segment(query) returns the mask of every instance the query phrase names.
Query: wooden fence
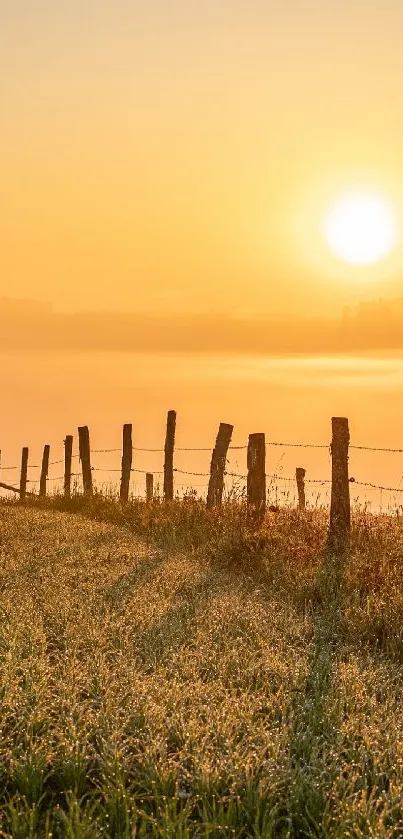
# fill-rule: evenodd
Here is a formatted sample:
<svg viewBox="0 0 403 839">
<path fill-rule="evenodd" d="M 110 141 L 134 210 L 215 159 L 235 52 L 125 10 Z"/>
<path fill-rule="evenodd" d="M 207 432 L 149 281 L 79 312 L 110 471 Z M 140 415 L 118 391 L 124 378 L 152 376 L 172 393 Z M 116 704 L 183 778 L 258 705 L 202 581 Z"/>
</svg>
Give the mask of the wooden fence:
<svg viewBox="0 0 403 839">
<path fill-rule="evenodd" d="M 254 433 L 249 435 L 247 447 L 247 476 L 242 476 L 226 471 L 227 459 L 234 426 L 222 422 L 219 427 L 214 447 L 212 451 L 206 503 L 209 510 L 222 505 L 225 475 L 246 479 L 248 516 L 252 525 L 260 525 L 265 515 L 267 506 L 266 473 L 266 441 L 265 433 Z M 332 435 L 331 450 L 332 460 L 329 544 L 335 550 L 348 544 L 350 528 L 350 500 L 348 462 L 350 437 L 347 418 L 332 418 Z M 166 432 L 164 449 L 163 484 L 164 499 L 169 502 L 174 499 L 174 472 L 175 445 L 176 411 L 170 410 L 167 416 Z M 79 426 L 78 431 L 79 453 L 84 495 L 90 498 L 93 494 L 93 469 L 91 465 L 91 452 L 89 426 Z M 133 452 L 131 424 L 125 424 L 123 428 L 122 455 L 120 477 L 120 501 L 124 504 L 128 502 Z M 22 454 L 19 487 L 0 482 L 0 487 L 19 494 L 21 501 L 35 494 L 27 491 L 28 447 L 23 447 Z M 64 441 L 64 494 L 67 499 L 71 496 L 73 436 L 68 434 Z M 39 497 L 46 497 L 51 445 L 45 444 L 43 453 L 39 485 Z M 306 502 L 305 488 L 306 472 L 303 467 L 297 467 L 295 477 L 298 495 L 298 505 L 301 510 L 305 510 Z M 146 503 L 152 503 L 154 496 L 154 475 L 148 471 L 145 475 L 146 483 Z M 271 506 L 270 511 L 279 509 Z"/>
</svg>

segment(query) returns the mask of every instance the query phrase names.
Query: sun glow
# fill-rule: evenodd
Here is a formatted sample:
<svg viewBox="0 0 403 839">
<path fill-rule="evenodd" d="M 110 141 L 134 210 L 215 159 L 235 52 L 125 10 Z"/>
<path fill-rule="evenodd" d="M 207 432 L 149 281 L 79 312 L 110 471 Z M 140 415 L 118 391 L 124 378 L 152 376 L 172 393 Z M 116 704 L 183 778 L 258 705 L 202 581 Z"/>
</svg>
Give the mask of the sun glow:
<svg viewBox="0 0 403 839">
<path fill-rule="evenodd" d="M 388 202 L 375 195 L 360 192 L 347 194 L 339 198 L 333 205 L 326 215 L 322 229 L 323 236 L 334 255 L 340 259 L 354 265 L 369 265 L 378 262 L 387 257 L 397 244 L 398 238 L 398 228 L 396 216 Z"/>
</svg>

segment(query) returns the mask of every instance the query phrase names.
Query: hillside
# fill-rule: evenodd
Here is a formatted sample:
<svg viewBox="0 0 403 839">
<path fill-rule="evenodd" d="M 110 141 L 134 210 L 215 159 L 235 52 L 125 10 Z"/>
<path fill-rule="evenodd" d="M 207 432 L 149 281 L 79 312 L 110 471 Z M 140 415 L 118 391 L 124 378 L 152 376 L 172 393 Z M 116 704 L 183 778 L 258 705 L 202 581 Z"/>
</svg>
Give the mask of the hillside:
<svg viewBox="0 0 403 839">
<path fill-rule="evenodd" d="M 1 836 L 135 837 L 309 837 L 403 837 L 402 622 L 402 536 L 400 522 L 357 520 L 354 525 L 352 556 L 345 569 L 322 557 L 324 524 L 320 517 L 283 512 L 256 538 L 247 536 L 181 554 L 145 545 L 128 528 L 58 511 L 6 505 L 0 507 L 1 547 L 0 703 Z"/>
</svg>

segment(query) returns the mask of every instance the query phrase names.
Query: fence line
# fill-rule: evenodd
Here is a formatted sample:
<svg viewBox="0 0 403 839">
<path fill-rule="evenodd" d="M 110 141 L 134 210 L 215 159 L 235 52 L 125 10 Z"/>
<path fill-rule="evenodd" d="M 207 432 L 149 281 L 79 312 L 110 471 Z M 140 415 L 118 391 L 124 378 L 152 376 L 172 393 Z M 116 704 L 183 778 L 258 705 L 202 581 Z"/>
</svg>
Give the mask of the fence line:
<svg viewBox="0 0 403 839">
<path fill-rule="evenodd" d="M 81 425 L 78 430 L 79 452 L 73 453 L 73 435 L 65 438 L 65 459 L 49 460 L 50 446 L 46 445 L 43 450 L 42 465 L 28 463 L 28 447 L 23 448 L 21 466 L 0 466 L 5 472 L 21 470 L 19 487 L 0 482 L 0 487 L 20 494 L 21 500 L 34 493 L 27 491 L 27 485 L 40 485 L 40 496 L 46 495 L 46 483 L 64 481 L 64 495 L 70 496 L 72 478 L 82 478 L 84 495 L 93 495 L 93 473 L 121 475 L 120 498 L 123 503 L 128 500 L 131 474 L 145 475 L 146 501 L 150 502 L 155 498 L 154 477 L 163 477 L 163 494 L 167 501 L 174 499 L 174 475 L 192 478 L 205 478 L 207 482 L 194 484 L 207 490 L 207 507 L 213 507 L 222 504 L 225 478 L 246 482 L 246 498 L 251 518 L 256 524 L 263 519 L 268 494 L 282 482 L 294 485 L 300 509 L 305 509 L 306 503 L 305 486 L 331 486 L 330 524 L 334 539 L 345 541 L 349 533 L 350 485 L 391 493 L 403 493 L 403 486 L 392 487 L 356 479 L 348 474 L 348 450 L 403 454 L 403 448 L 351 445 L 347 418 L 332 418 L 332 444 L 267 441 L 263 433 L 249 435 L 248 445 L 230 446 L 233 426 L 226 423 L 220 424 L 214 447 L 175 447 L 176 411 L 169 411 L 167 417 L 165 446 L 157 448 L 132 446 L 132 424 L 123 425 L 123 448 L 107 448 L 91 449 L 89 428 Z M 307 478 L 305 469 L 299 464 L 294 475 L 265 472 L 266 451 L 269 447 L 328 450 L 332 460 L 332 478 Z M 211 452 L 210 471 L 186 470 L 174 465 L 175 453 L 196 453 Z M 164 457 L 163 469 L 153 472 L 132 465 L 132 453 L 162 453 Z M 228 454 L 234 452 L 247 451 L 247 470 L 246 474 L 230 470 Z M 121 468 L 91 464 L 92 455 L 122 454 Z M 65 469 L 64 475 L 48 476 L 48 467 L 63 464 Z M 81 472 L 71 472 L 72 458 L 80 458 Z M 29 479 L 28 470 L 41 469 L 40 478 Z M 187 484 L 176 484 L 182 488 Z M 285 495 L 285 490 L 279 493 Z"/>
<path fill-rule="evenodd" d="M 271 441 L 265 443 L 266 447 L 273 447 L 317 449 L 330 449 L 330 444 L 302 443 L 296 443 Z M 351 444 L 348 449 L 355 450 L 388 453 L 399 453 L 403 454 L 403 449 L 397 448 L 379 447 L 355 445 Z M 211 447 L 175 447 L 175 452 L 211 452 Z M 133 451 L 149 453 L 163 453 L 165 448 L 149 448 L 132 446 Z M 121 453 L 122 448 L 111 448 L 107 449 L 92 449 L 92 454 L 115 453 Z M 246 451 L 248 446 L 229 446 L 227 451 Z M 4 471 L 21 469 L 19 465 L 7 466 L 0 465 L 0 470 Z M 63 458 L 49 462 L 49 466 L 58 465 L 64 463 Z M 41 464 L 29 464 L 29 469 L 41 469 Z M 71 458 L 79 458 L 79 453 L 74 453 Z"/>
<path fill-rule="evenodd" d="M 354 477 L 350 477 L 349 482 L 358 486 L 367 487 L 380 490 L 399 493 L 403 491 L 403 487 L 391 487 L 358 480 Z M 295 477 L 278 473 L 266 473 L 266 478 L 274 479 L 286 482 L 295 482 Z M 174 468 L 173 471 L 180 474 L 197 477 L 209 477 L 210 473 L 195 472 Z M 110 473 L 117 473 L 121 474 L 121 469 L 117 468 L 107 468 L 91 466 L 91 471 Z M 319 485 L 331 484 L 331 480 L 324 478 L 310 479 L 305 477 L 304 482 L 310 484 L 321 484 Z M 225 471 L 223 476 L 236 478 L 247 481 L 247 474 L 243 474 Z M 144 475 L 149 474 L 148 470 L 144 469 L 131 468 L 130 472 Z M 64 475 L 57 476 L 47 476 L 46 480 L 51 481 L 64 480 Z M 13 467 L 0 467 L 0 471 L 17 470 L 21 468 L 13 465 Z M 27 483 L 39 483 L 39 479 L 27 479 Z M 161 471 L 153 471 L 152 475 L 163 475 L 165 472 Z M 60 460 L 49 463 L 49 466 L 65 462 Z M 28 469 L 41 468 L 37 465 L 29 464 Z M 71 477 L 81 477 L 81 473 L 75 473 L 71 472 Z M 209 486 L 206 482 L 197 486 Z"/>
</svg>

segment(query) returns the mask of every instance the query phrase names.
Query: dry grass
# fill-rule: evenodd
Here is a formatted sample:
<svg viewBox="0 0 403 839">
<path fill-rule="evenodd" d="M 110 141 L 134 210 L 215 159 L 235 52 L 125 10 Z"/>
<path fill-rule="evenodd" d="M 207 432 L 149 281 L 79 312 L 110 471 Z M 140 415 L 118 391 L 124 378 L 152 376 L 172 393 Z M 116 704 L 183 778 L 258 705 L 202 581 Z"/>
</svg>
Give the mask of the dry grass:
<svg viewBox="0 0 403 839">
<path fill-rule="evenodd" d="M 230 504 L 220 513 L 209 515 L 197 501 L 166 505 L 129 504 L 125 509 L 98 497 L 89 505 L 73 498 L 70 512 L 13 505 L 1 506 L 0 637 L 0 836 L 7 837 L 223 837 L 403 837 L 403 739 L 401 694 L 403 683 L 403 527 L 398 519 L 359 516 L 354 523 L 351 553 L 344 565 L 325 555 L 326 522 L 322 513 L 283 512 L 271 516 L 259 533 L 248 533 L 240 505 Z"/>
</svg>

